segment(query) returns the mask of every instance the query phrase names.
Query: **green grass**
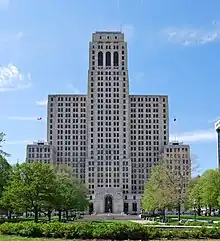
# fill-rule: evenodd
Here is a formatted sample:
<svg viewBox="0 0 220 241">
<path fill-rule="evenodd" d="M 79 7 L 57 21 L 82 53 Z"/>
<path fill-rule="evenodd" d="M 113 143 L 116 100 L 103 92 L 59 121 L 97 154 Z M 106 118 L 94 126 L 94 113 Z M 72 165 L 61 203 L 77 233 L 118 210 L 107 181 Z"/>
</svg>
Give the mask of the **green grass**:
<svg viewBox="0 0 220 241">
<path fill-rule="evenodd" d="M 220 216 L 196 216 L 196 219 L 199 220 L 211 220 L 220 221 Z M 181 215 L 181 219 L 193 219 L 194 221 L 195 216 L 193 215 Z M 178 215 L 166 215 L 167 217 L 174 218 L 178 218 Z"/>
<path fill-rule="evenodd" d="M 59 241 L 62 239 L 51 239 L 35 238 L 27 238 L 23 237 L 11 236 L 0 236 L 0 241 Z"/>
<path fill-rule="evenodd" d="M 50 239 L 34 238 L 27 238 L 23 237 L 11 236 L 0 236 L 0 241 L 62 241 L 60 240 L 64 241 L 64 239 Z M 190 241 L 202 241 L 200 240 L 191 240 L 190 238 Z M 177 241 L 186 241 L 186 239 L 184 240 L 174 240 Z M 165 240 L 169 240 L 167 239 L 160 239 L 160 241 Z M 218 240 L 216 239 L 215 241 L 220 241 L 218 238 Z M 157 240 L 151 240 L 154 241 L 159 241 Z M 209 241 L 212 241 L 210 238 Z M 73 239 L 71 240 L 73 241 Z"/>
</svg>

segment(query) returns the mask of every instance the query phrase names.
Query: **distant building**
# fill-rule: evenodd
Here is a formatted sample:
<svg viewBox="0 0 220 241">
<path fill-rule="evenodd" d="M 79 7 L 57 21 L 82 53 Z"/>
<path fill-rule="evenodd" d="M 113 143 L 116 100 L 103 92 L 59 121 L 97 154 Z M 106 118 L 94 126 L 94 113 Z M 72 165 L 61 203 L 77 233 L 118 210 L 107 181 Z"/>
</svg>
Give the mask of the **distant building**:
<svg viewBox="0 0 220 241">
<path fill-rule="evenodd" d="M 51 164 L 55 164 L 56 162 L 56 148 L 46 142 L 42 141 L 37 141 L 39 142 L 33 142 L 33 144 L 29 144 L 27 145 L 26 156 L 26 162 L 29 163 L 36 161 L 38 161 L 42 163 Z"/>
<path fill-rule="evenodd" d="M 217 133 L 217 168 L 220 168 L 220 120 L 219 120 L 215 122 L 215 129 Z"/>
<path fill-rule="evenodd" d="M 164 146 L 164 149 L 162 157 L 163 157 L 163 160 L 169 169 L 177 173 L 181 173 L 181 174 L 185 179 L 186 181 L 191 179 L 192 167 L 190 153 L 190 146 L 186 144 L 184 144 L 181 142 L 176 141 L 169 143 L 170 144 Z"/>
</svg>

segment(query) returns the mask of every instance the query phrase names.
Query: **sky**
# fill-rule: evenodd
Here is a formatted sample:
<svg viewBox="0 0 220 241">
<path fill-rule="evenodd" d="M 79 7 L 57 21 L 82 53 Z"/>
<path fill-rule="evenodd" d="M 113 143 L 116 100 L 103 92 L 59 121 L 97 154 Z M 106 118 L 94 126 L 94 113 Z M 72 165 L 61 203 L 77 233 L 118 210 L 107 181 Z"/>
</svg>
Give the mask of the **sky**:
<svg viewBox="0 0 220 241">
<path fill-rule="evenodd" d="M 216 168 L 216 136 L 214 128 L 214 121 L 220 118 L 220 107 L 218 99 L 220 88 L 220 70 L 219 66 L 220 52 L 220 0 L 100 0 L 40 0 L 36 1 L 24 0 L 0 0 L 0 130 L 6 134 L 3 149 L 12 155 L 9 158 L 10 163 L 23 162 L 25 158 L 26 145 L 34 141 L 46 139 L 46 102 L 48 94 L 65 93 L 86 93 L 87 89 L 88 55 L 89 42 L 94 31 L 112 30 L 117 31 L 122 30 L 128 43 L 128 55 L 130 90 L 130 94 L 166 94 L 169 98 L 170 133 L 170 140 L 178 140 L 190 144 L 193 163 L 198 166 L 198 173 L 210 168 Z M 37 117 L 43 117 L 42 121 L 37 120 Z M 174 117 L 177 121 L 173 122 Z"/>
</svg>

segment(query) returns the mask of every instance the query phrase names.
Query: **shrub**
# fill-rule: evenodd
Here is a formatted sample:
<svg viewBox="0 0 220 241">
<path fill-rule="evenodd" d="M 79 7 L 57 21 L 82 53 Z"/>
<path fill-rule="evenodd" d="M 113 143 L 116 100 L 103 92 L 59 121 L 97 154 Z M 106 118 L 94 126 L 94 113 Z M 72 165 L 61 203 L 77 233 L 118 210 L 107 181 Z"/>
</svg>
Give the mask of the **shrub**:
<svg viewBox="0 0 220 241">
<path fill-rule="evenodd" d="M 123 240 L 145 240 L 165 238 L 170 239 L 201 238 L 205 239 L 212 238 L 218 238 L 220 235 L 220 228 L 217 227 L 213 228 L 209 228 L 205 227 L 187 230 L 178 229 L 174 229 L 166 230 L 154 227 L 153 226 L 149 227 L 140 224 L 134 223 L 106 222 L 77 222 L 69 224 L 61 223 L 57 222 L 49 223 L 43 223 L 26 222 L 22 223 L 5 223 L 0 226 L 0 233 L 8 235 L 16 235 L 30 237 L 37 237 L 75 239 L 100 239 Z"/>
</svg>

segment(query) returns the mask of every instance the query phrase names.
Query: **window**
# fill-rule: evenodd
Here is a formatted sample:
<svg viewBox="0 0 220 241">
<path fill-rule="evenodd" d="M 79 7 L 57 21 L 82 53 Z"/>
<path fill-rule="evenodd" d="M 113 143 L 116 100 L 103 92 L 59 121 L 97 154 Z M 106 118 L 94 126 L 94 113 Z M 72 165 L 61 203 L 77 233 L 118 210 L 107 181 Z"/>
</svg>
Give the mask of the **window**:
<svg viewBox="0 0 220 241">
<path fill-rule="evenodd" d="M 110 52 L 106 52 L 106 66 L 111 66 L 111 53 Z"/>
<path fill-rule="evenodd" d="M 113 60 L 114 64 L 114 66 L 118 66 L 119 64 L 119 57 L 118 52 L 114 52 L 113 58 L 114 62 Z"/>
<path fill-rule="evenodd" d="M 103 66 L 103 52 L 100 51 L 98 54 L 98 66 Z"/>
</svg>

